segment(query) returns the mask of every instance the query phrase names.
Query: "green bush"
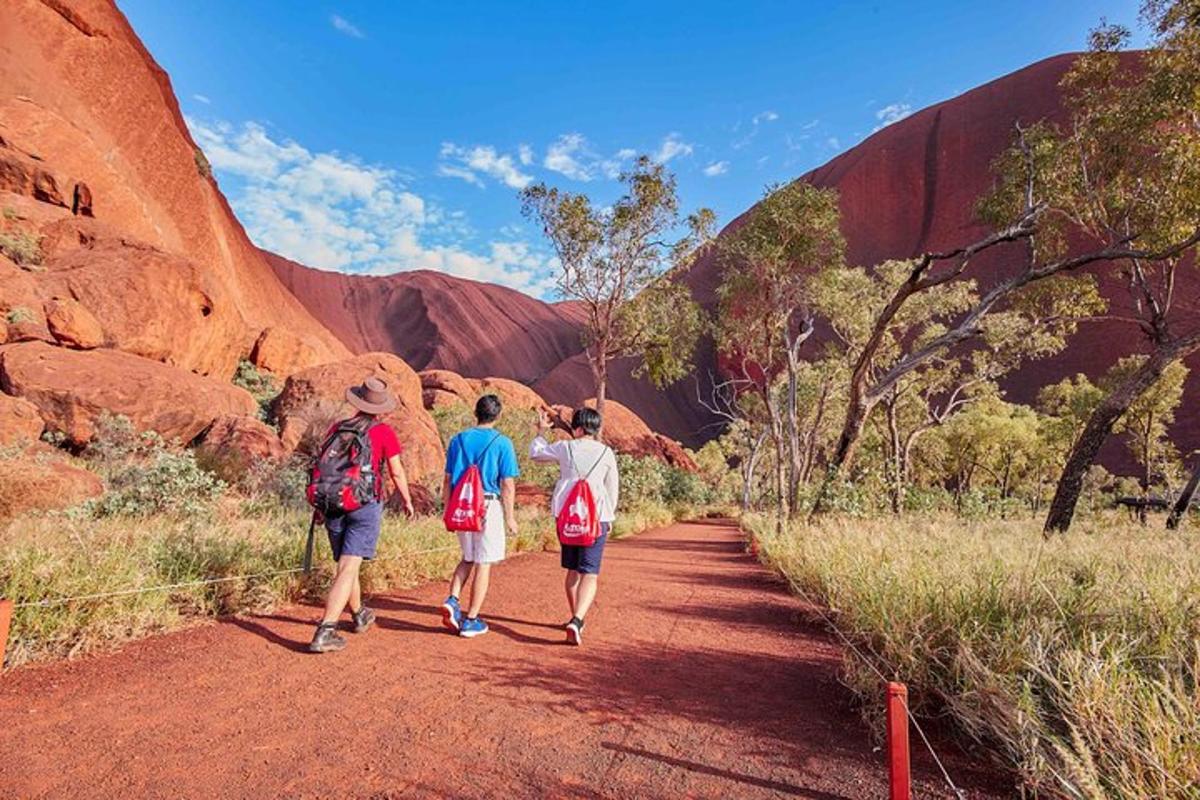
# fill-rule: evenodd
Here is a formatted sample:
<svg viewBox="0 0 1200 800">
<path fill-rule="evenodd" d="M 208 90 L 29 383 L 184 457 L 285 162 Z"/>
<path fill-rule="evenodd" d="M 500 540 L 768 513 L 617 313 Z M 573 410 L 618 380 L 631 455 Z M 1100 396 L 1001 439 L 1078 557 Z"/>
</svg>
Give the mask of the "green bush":
<svg viewBox="0 0 1200 800">
<path fill-rule="evenodd" d="M 191 451 L 178 452 L 159 450 L 143 462 L 134 462 L 115 472 L 109 480 L 109 491 L 101 497 L 88 503 L 86 507 L 94 516 L 142 516 L 160 514 L 195 516 L 206 513 L 226 489 L 226 484 L 214 475 L 200 467 Z"/>
<path fill-rule="evenodd" d="M 16 324 L 34 321 L 37 317 L 31 309 L 23 306 L 18 306 L 10 309 L 5 316 L 7 324 Z"/>
<path fill-rule="evenodd" d="M 18 230 L 16 231 L 0 232 L 0 251 L 15 263 L 21 266 L 33 266 L 41 264 L 43 259 L 41 248 L 41 236 Z"/>
<path fill-rule="evenodd" d="M 620 474 L 621 488 L 621 502 L 622 506 L 661 503 L 666 490 L 665 464 L 653 458 L 632 456 L 625 454 L 617 454 L 618 469 Z"/>
<path fill-rule="evenodd" d="M 700 475 L 674 467 L 668 466 L 663 469 L 664 479 L 663 500 L 671 504 L 684 504 L 694 506 L 706 505 L 710 500 L 713 493 Z"/>
<path fill-rule="evenodd" d="M 194 160 L 199 175 L 206 179 L 211 178 L 212 174 L 211 166 L 206 156 L 200 148 L 194 149 Z"/>
<path fill-rule="evenodd" d="M 264 422 L 271 422 L 272 418 L 271 408 L 274 400 L 279 394 L 281 390 L 278 380 L 275 376 L 268 372 L 261 370 L 251 362 L 243 360 L 239 364 L 233 380 L 234 385 L 244 389 L 253 396 L 259 407 L 259 418 Z"/>
</svg>

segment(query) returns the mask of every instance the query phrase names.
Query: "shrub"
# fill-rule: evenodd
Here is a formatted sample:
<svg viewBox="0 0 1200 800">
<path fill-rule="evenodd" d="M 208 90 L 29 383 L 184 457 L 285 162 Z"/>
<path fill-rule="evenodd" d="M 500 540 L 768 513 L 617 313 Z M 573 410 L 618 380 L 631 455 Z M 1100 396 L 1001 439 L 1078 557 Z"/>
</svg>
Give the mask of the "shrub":
<svg viewBox="0 0 1200 800">
<path fill-rule="evenodd" d="M 712 494 L 709 487 L 700 475 L 674 467 L 668 466 L 663 469 L 664 478 L 663 499 L 668 503 L 700 506 L 709 502 Z"/>
<path fill-rule="evenodd" d="M 201 149 L 197 147 L 194 151 L 194 160 L 199 175 L 206 179 L 210 179 L 212 175 L 211 165 L 206 156 Z"/>
<path fill-rule="evenodd" d="M 32 322 L 38 318 L 31 309 L 23 306 L 17 306 L 9 310 L 5 317 L 7 323 L 13 325 L 25 322 Z"/>
<path fill-rule="evenodd" d="M 41 248 L 41 237 L 24 231 L 14 230 L 15 231 L 0 232 L 0 251 L 18 265 L 27 267 L 41 264 L 43 259 Z"/>
<path fill-rule="evenodd" d="M 201 468 L 192 452 L 188 451 L 177 452 L 158 450 L 144 462 L 133 462 L 114 472 L 109 481 L 109 491 L 103 496 L 87 504 L 86 508 L 93 516 L 145 516 L 158 513 L 173 515 L 200 515 L 210 510 L 213 502 L 225 492 L 226 484 L 211 473 Z"/>
<path fill-rule="evenodd" d="M 662 502 L 666 488 L 665 466 L 655 458 L 631 456 L 626 454 L 617 454 L 617 460 L 621 483 L 621 505 L 652 504 Z"/>
<path fill-rule="evenodd" d="M 259 407 L 259 418 L 265 422 L 270 422 L 272 417 L 271 408 L 274 400 L 280 392 L 280 386 L 277 378 L 269 372 L 261 371 L 251 362 L 243 360 L 239 364 L 233 380 L 234 385 L 244 389 L 254 397 Z"/>
<path fill-rule="evenodd" d="M 144 516 L 156 513 L 194 515 L 206 512 L 225 489 L 225 483 L 199 466 L 192 452 L 172 452 L 163 450 L 154 454 L 147 463 L 130 464 L 115 474 L 110 481 L 110 490 L 105 496 L 91 503 L 91 512 L 97 516 Z"/>
<path fill-rule="evenodd" d="M 3 218 L 7 221 L 14 221 L 19 218 L 19 214 L 15 208 L 6 205 L 3 209 Z"/>
</svg>

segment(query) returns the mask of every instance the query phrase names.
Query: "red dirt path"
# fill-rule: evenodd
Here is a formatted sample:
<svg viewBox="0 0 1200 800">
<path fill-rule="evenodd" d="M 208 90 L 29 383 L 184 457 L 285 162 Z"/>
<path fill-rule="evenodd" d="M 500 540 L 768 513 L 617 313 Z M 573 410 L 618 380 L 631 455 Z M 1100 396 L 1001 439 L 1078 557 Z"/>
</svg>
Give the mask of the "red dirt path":
<svg viewBox="0 0 1200 800">
<path fill-rule="evenodd" d="M 312 656 L 303 652 L 316 610 L 293 606 L 272 616 L 234 619 L 144 641 L 112 655 L 9 672 L 0 681 L 0 797 L 242 798 L 543 797 L 735 798 L 784 797 L 837 800 L 886 797 L 883 760 L 836 679 L 839 651 L 798 600 L 745 553 L 736 529 L 720 522 L 677 525 L 609 546 L 599 600 L 580 650 L 563 645 L 561 577 L 554 554 L 524 555 L 497 568 L 486 614 L 493 632 L 472 642 L 451 636 L 438 623 L 441 584 L 374 599 L 380 625 L 338 654 Z M 1009 794 L 958 753 L 948 767 L 971 798 L 998 798 Z M 916 753 L 916 798 L 950 797 L 928 760 Z"/>
</svg>

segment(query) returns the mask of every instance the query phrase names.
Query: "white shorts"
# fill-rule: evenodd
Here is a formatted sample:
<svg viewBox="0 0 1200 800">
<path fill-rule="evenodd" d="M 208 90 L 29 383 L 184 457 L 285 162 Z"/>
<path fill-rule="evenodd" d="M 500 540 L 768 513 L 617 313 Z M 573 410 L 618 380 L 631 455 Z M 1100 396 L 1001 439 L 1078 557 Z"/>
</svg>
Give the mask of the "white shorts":
<svg viewBox="0 0 1200 800">
<path fill-rule="evenodd" d="M 464 561 L 475 563 L 488 564 L 504 561 L 506 552 L 505 525 L 502 503 L 499 499 L 487 499 L 486 504 L 485 526 L 483 532 L 459 532 L 458 537 Z"/>
</svg>

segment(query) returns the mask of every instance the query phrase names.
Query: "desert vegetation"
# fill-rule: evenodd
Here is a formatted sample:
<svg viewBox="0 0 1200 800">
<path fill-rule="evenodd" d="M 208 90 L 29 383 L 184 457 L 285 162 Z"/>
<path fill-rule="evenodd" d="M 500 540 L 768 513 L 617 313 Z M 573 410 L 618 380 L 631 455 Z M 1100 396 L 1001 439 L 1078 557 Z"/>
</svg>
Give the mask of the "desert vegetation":
<svg viewBox="0 0 1200 800">
<path fill-rule="evenodd" d="M 876 715 L 882 690 L 877 671 L 909 685 L 917 715 L 949 718 L 960 733 L 986 746 L 1029 794 L 1085 798 L 1194 797 L 1200 779 L 1195 600 L 1200 589 L 1189 507 L 1198 485 L 1193 453 L 1181 452 L 1170 435 L 1189 371 L 1183 360 L 1200 346 L 1187 308 L 1197 301 L 1179 275 L 1194 268 L 1200 234 L 1200 91 L 1200 30 L 1195 2 L 1147 2 L 1142 13 L 1153 41 L 1135 69 L 1121 68 L 1129 31 L 1103 24 L 1065 78 L 1066 120 L 1016 127 L 1012 147 L 994 162 L 994 188 L 978 199 L 982 234 L 944 251 L 866 266 L 846 263 L 836 193 L 800 183 L 771 187 L 743 224 L 714 243 L 725 274 L 713 328 L 729 369 L 700 400 L 728 424 L 715 445 L 734 467 L 747 527 L 761 555 L 850 639 L 844 680 Z M 1080 327 L 1101 319 L 1122 324 L 1142 347 L 1090 378 L 1082 374 L 1024 389 L 1025 402 L 1015 402 L 1004 390 L 1018 370 L 1066 350 Z"/>
<path fill-rule="evenodd" d="M 300 570 L 311 513 L 302 497 L 308 456 L 303 452 L 277 460 L 231 459 L 172 443 L 151 432 L 138 431 L 127 418 L 107 414 L 98 420 L 96 435 L 70 462 L 102 479 L 105 493 L 62 511 L 28 512 L 0 521 L 0 595 L 17 603 L 5 666 L 90 652 L 213 617 L 268 610 L 282 603 L 319 599 L 332 575 L 327 543 L 319 529 L 313 571 Z M 378 558 L 363 572 L 366 590 L 376 592 L 442 576 L 458 561 L 457 545 L 430 504 L 426 514 L 409 523 L 399 514 L 386 517 Z M 622 537 L 668 522 L 722 500 L 702 482 L 653 458 L 620 456 L 628 490 L 613 537 Z M 532 501 L 520 510 L 522 533 L 510 546 L 514 552 L 558 547 L 543 493 L 535 492 Z M 525 482 L 538 487 L 552 487 L 555 475 L 524 460 L 532 432 L 533 412 L 511 411 L 501 427 L 516 440 Z M 0 475 L 16 478 L 30 468 L 18 449 L 0 450 Z M 445 440 L 468 422 L 466 406 L 434 415 Z M 235 379 L 250 388 L 276 387 L 274 380 L 243 365 Z M 34 481 L 4 480 L 5 489 L 25 495 L 51 489 Z M 108 599 L 21 606 L 32 601 L 112 594 Z M 119 594 L 147 586 L 174 587 L 144 594 Z M 428 498 L 441 487 L 431 479 L 425 489 Z M 62 445 L 61 436 L 48 434 L 49 444 Z M 9 506 L 0 492 L 0 510 Z"/>
</svg>

